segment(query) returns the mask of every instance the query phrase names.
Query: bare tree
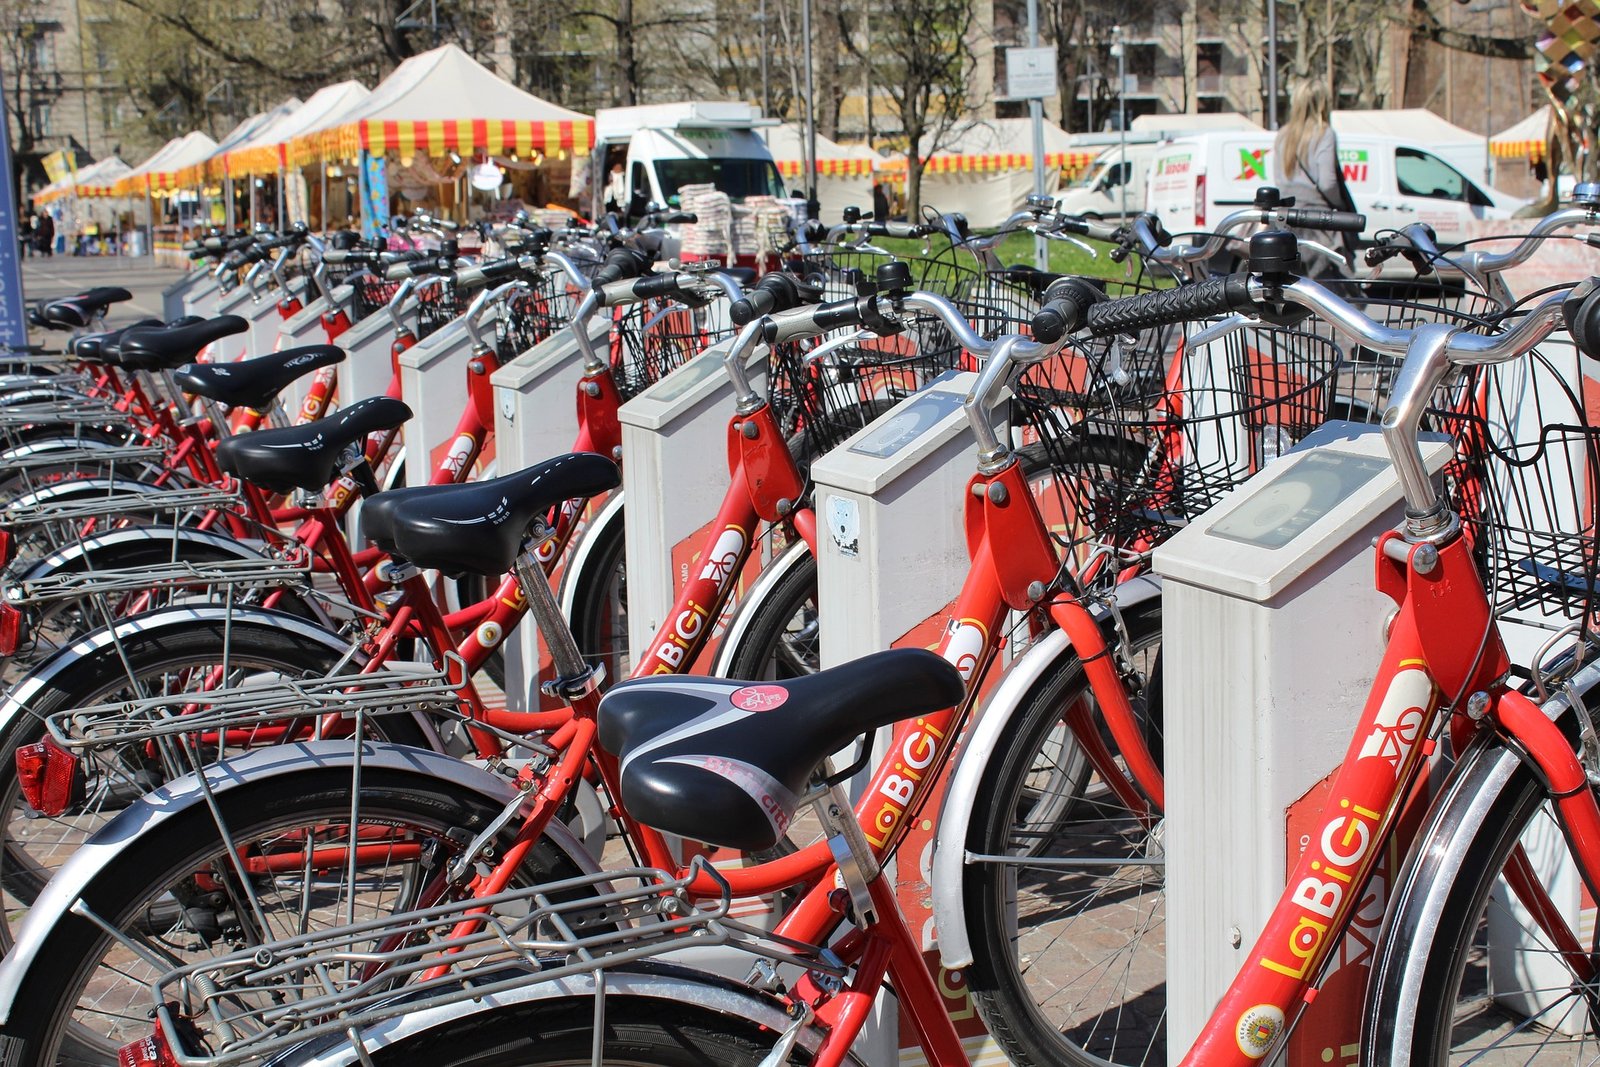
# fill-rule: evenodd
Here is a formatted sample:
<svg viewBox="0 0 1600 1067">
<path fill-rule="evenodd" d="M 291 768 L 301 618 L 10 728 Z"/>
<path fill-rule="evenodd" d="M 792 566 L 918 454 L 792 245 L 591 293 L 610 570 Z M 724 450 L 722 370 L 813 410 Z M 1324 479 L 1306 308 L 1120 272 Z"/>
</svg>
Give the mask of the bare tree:
<svg viewBox="0 0 1600 1067">
<path fill-rule="evenodd" d="M 878 72 L 876 82 L 884 87 L 907 142 L 907 209 L 912 218 L 920 214 L 922 177 L 928 158 L 946 145 L 963 120 L 972 112 L 966 87 L 975 61 L 970 42 L 974 11 L 970 0 L 887 0 L 878 7 L 874 22 L 873 52 Z"/>
</svg>

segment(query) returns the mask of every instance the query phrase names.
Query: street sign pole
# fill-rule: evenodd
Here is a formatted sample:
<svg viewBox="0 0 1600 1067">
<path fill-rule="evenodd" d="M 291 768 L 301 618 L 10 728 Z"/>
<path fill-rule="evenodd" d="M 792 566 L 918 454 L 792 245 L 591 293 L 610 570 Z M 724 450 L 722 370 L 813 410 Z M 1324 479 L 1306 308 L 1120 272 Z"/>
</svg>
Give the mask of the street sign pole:
<svg viewBox="0 0 1600 1067">
<path fill-rule="evenodd" d="M 27 344 L 27 323 L 21 277 L 17 219 L 18 203 L 14 181 L 11 145 L 3 87 L 0 87 L 0 344 L 21 347 Z"/>
<path fill-rule="evenodd" d="M 1045 193 L 1045 176 L 1043 114 L 1043 102 L 1041 98 L 1032 98 L 1029 102 L 1030 115 L 1032 123 L 1034 193 L 1041 196 Z M 1038 24 L 1038 0 L 1027 0 L 1028 41 L 1030 48 L 1037 48 L 1039 43 Z M 1036 266 L 1041 271 L 1048 270 L 1048 255 L 1045 239 L 1037 234 L 1034 239 Z"/>
<path fill-rule="evenodd" d="M 1038 23 L 1037 0 L 1028 0 L 1027 10 L 1029 46 L 1008 48 L 1006 58 L 1007 98 L 1014 100 L 1027 99 L 1032 123 L 1034 194 L 1045 195 L 1045 162 L 1043 120 L 1043 97 L 1056 93 L 1056 48 L 1038 46 Z M 1047 254 L 1043 238 L 1035 238 L 1035 252 L 1037 267 L 1042 270 L 1047 268 Z"/>
</svg>

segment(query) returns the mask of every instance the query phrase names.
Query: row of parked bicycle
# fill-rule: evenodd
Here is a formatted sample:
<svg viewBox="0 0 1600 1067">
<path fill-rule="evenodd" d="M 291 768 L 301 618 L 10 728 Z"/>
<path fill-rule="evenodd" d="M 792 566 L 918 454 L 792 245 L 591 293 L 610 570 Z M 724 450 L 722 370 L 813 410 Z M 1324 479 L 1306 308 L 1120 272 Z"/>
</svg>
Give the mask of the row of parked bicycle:
<svg viewBox="0 0 1600 1067">
<path fill-rule="evenodd" d="M 452 226 L 421 215 L 404 221 L 428 250 L 395 252 L 347 234 L 213 235 L 194 250 L 208 274 L 192 304 L 246 285 L 281 317 L 319 313 L 327 343 L 204 362 L 253 324 L 235 314 L 102 328 L 126 290 L 97 289 L 35 308 L 36 325 L 71 334 L 63 350 L 10 351 L 0 386 L 0 639 L 7 689 L 0 707 L 0 881 L 7 903 L 0 974 L 0 1062 L 36 1064 L 840 1064 L 869 1062 L 874 1004 L 892 990 L 904 1044 L 938 1065 L 972 1062 L 930 960 L 960 977 L 991 1036 L 1016 1064 L 1255 1063 L 1279 1051 L 1354 919 L 1379 857 L 1403 855 L 1369 985 L 1361 1052 L 1367 1063 L 1583 1062 L 1600 1022 L 1594 929 L 1558 908 L 1521 842 L 1553 827 L 1586 885 L 1600 887 L 1600 743 L 1589 714 L 1600 456 L 1586 413 L 1578 359 L 1600 356 L 1600 284 L 1593 280 L 1515 298 L 1504 277 L 1556 233 L 1600 222 L 1600 188 L 1580 187 L 1577 203 L 1537 222 L 1511 252 L 1441 251 L 1424 225 L 1379 240 L 1366 277 L 1314 280 L 1290 227 L 1362 230 L 1361 217 L 1292 207 L 1269 189 L 1210 234 L 1174 239 L 1147 216 L 1113 228 L 1032 200 L 997 234 L 973 235 L 957 215 L 907 225 L 859 218 L 798 233 L 770 272 L 661 262 L 670 216 L 549 231 L 518 219 L 464 257 Z M 1380 424 L 1407 511 L 1375 548 L 1379 589 L 1394 600 L 1385 656 L 1324 814 L 1260 940 L 1201 1034 L 1167 1034 L 1166 960 L 1161 587 L 1151 555 L 1253 477 L 1326 452 L 1309 434 L 1332 419 Z M 868 649 L 823 670 L 813 462 L 952 372 L 960 375 L 976 458 L 962 517 L 971 558 L 935 648 Z M 657 634 L 629 644 L 623 405 L 693 365 L 719 369 L 731 385 L 724 498 Z M 496 369 L 567 344 L 579 427 L 570 452 L 493 477 Z M 465 403 L 449 440 L 413 440 L 400 354 L 442 330 L 465 331 Z M 1110 283 L 1003 265 L 998 245 L 1017 230 L 1103 250 L 1125 275 Z M 1547 949 L 1522 998 L 1482 987 L 1485 932 L 1498 908 Z M 939 956 L 907 921 L 888 868 L 919 823 L 936 833 L 929 883 Z M 341 386 L 342 336 L 382 313 L 394 326 L 386 396 L 355 397 Z M 502 699 L 504 651 L 528 616 L 539 634 L 536 690 Z M 1447 433 L 1454 456 L 1436 476 L 1421 461 L 1421 433 Z M 1500 624 L 1546 629 L 1535 655 L 1507 651 Z M 1392 693 L 1417 692 L 1415 720 L 1396 734 Z M 1383 728 L 1399 739 L 1376 760 L 1368 740 Z"/>
</svg>

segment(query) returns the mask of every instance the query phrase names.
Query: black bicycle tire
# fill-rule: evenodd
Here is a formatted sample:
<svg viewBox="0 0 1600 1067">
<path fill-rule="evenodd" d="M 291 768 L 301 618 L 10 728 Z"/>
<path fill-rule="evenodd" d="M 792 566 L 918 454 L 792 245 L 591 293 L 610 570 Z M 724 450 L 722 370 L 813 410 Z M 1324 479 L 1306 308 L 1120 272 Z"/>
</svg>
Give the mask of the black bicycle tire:
<svg viewBox="0 0 1600 1067">
<path fill-rule="evenodd" d="M 517 1009 L 477 1014 L 469 1023 L 441 1029 L 371 1054 L 374 1067 L 399 1067 L 426 1062 L 434 1067 L 539 1067 L 590 1062 L 593 999 L 564 998 L 518 1005 Z M 642 1067 L 756 1067 L 776 1043 L 778 1035 L 752 1022 L 683 1002 L 623 995 L 607 996 L 605 1062 L 617 1060 Z"/>
<path fill-rule="evenodd" d="M 969 989 L 992 1035 L 1017 1065 L 1047 1067 L 1063 1063 L 1099 1067 L 1108 1062 L 1071 1044 L 1042 1016 L 1010 954 L 1011 936 L 1003 868 L 997 864 L 971 864 L 964 871 L 968 935 L 975 956 L 968 980 Z M 1088 688 L 1082 665 L 1075 654 L 1067 652 L 1036 679 L 997 739 L 975 795 L 966 848 L 976 854 L 995 854 L 1005 850 L 1020 781 L 1032 765 L 1035 751 L 1059 716 L 1058 694 L 1071 696 Z M 1154 600 L 1128 610 L 1124 617 L 1133 646 L 1160 634 L 1161 604 Z M 1006 787 L 1015 777 L 1017 786 Z"/>
</svg>

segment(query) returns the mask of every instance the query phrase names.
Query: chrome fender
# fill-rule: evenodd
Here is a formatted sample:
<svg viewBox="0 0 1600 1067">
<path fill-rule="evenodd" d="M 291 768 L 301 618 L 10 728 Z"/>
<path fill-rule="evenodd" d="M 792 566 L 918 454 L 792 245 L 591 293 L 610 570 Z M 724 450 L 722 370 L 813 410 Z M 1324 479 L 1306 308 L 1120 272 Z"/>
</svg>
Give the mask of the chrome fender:
<svg viewBox="0 0 1600 1067">
<path fill-rule="evenodd" d="M 1064 631 L 1055 628 L 1010 664 L 979 715 L 962 740 L 940 813 L 930 874 L 934 919 L 941 962 L 949 970 L 968 966 L 974 961 L 965 920 L 964 878 L 966 845 L 972 812 L 983 773 L 998 744 L 1002 729 L 1017 712 L 1021 701 L 1046 670 L 1072 650 Z M 1124 609 L 1161 597 L 1161 582 L 1155 576 L 1142 576 L 1121 584 L 1117 592 L 1118 604 Z"/>
<path fill-rule="evenodd" d="M 208 620 L 240 622 L 256 622 L 317 641 L 336 654 L 344 654 L 350 643 L 341 636 L 298 616 L 255 607 L 200 604 L 191 606 L 174 606 L 136 615 L 85 635 L 57 651 L 16 682 L 0 701 L 0 734 L 4 733 L 19 716 L 27 714 L 33 698 L 48 684 L 70 671 L 87 656 L 132 636 Z M 436 745 L 436 734 L 427 718 L 419 713 L 416 718 Z"/>
<path fill-rule="evenodd" d="M 104 496 L 114 492 L 131 492 L 151 494 L 160 494 L 169 490 L 128 478 L 98 476 L 89 478 L 54 483 L 19 495 L 7 503 L 7 507 L 29 507 L 69 499 L 78 495 Z"/>
<path fill-rule="evenodd" d="M 45 401 L 53 402 L 67 400 L 86 403 L 95 403 L 92 398 L 78 390 L 49 385 L 47 380 L 31 387 L 0 393 L 0 406 L 8 406 L 37 403 Z M 52 420 L 46 415 L 39 418 L 40 423 L 47 423 Z"/>
<path fill-rule="evenodd" d="M 173 781 L 133 803 L 104 826 L 58 869 L 18 928 L 15 946 L 0 963 L 0 1026 L 6 1022 L 17 992 L 33 967 L 59 966 L 61 961 L 39 956 L 54 927 L 68 914 L 107 863 L 172 818 L 208 801 L 197 777 L 192 774 Z M 263 749 L 205 768 L 204 775 L 210 790 L 216 792 L 299 772 L 309 766 L 341 768 L 354 764 L 354 748 L 347 740 L 291 744 Z M 415 774 L 419 778 L 443 779 L 472 790 L 499 807 L 519 794 L 512 781 L 439 752 L 370 741 L 362 745 L 362 766 Z M 583 873 L 598 873 L 598 868 L 563 824 L 553 820 L 546 833 Z"/>
<path fill-rule="evenodd" d="M 599 508 L 578 539 L 569 549 L 569 560 L 563 571 L 557 597 L 563 616 L 568 619 L 572 618 L 578 590 L 584 587 L 591 578 L 596 547 L 601 542 L 601 532 L 624 522 L 624 489 L 619 489 L 611 494 Z"/>
<path fill-rule="evenodd" d="M 753 619 L 759 616 L 759 610 L 778 583 L 810 557 L 810 547 L 801 539 L 789 545 L 760 572 L 756 580 L 741 600 L 716 653 L 712 674 L 719 677 L 729 677 L 729 669 L 734 656 L 747 637 Z"/>
<path fill-rule="evenodd" d="M 18 459 L 57 451 L 82 449 L 115 453 L 128 447 L 126 443 L 106 441 L 96 437 L 75 437 L 64 431 L 60 436 L 38 438 L 26 441 L 0 452 L 0 469 Z"/>
<path fill-rule="evenodd" d="M 654 962 L 609 969 L 605 971 L 603 991 L 608 1001 L 622 997 L 670 1001 L 763 1026 L 771 1031 L 774 1044 L 792 1023 L 780 998 L 714 975 L 674 965 Z M 540 983 L 530 975 L 529 984 L 471 1001 L 418 1011 L 361 1029 L 364 1052 L 369 1055 L 384 1049 L 396 1049 L 408 1040 L 423 1037 L 434 1029 L 479 1015 L 544 1001 L 572 1000 L 572 1011 L 592 1012 L 597 989 L 595 974 L 589 973 Z M 363 1061 L 346 1036 L 340 1036 L 281 1053 L 265 1061 L 268 1067 L 353 1067 Z M 813 1027 L 801 1033 L 798 1047 L 815 1052 L 821 1035 Z"/>
<path fill-rule="evenodd" d="M 155 526 L 151 527 L 129 527 L 97 533 L 35 561 L 30 568 L 19 580 L 37 579 L 63 570 L 70 570 L 89 553 L 142 541 L 157 541 L 201 545 L 219 550 L 241 559 L 259 559 L 262 554 L 259 547 L 223 534 L 186 527 Z"/>
</svg>

